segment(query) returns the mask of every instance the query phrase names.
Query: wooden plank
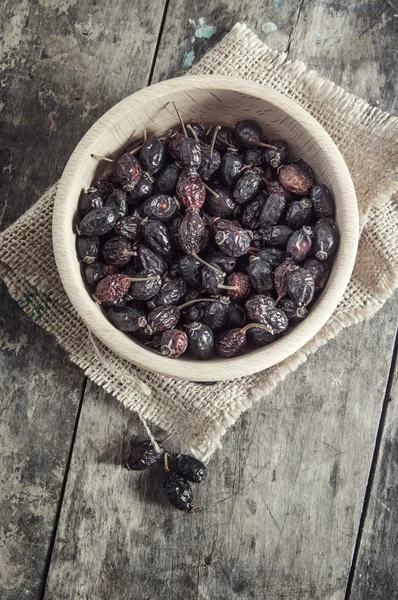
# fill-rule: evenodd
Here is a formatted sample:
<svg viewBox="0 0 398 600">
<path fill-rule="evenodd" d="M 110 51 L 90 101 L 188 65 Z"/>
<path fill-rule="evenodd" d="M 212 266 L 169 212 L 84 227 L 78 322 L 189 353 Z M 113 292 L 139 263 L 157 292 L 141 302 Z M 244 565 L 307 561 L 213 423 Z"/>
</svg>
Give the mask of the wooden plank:
<svg viewBox="0 0 398 600">
<path fill-rule="evenodd" d="M 392 374 L 391 392 L 387 398 L 387 408 L 377 466 L 374 477 L 366 519 L 364 525 L 350 599 L 355 600 L 384 600 L 388 598 L 396 598 L 398 587 L 398 575 L 396 567 L 396 559 L 398 552 L 398 493 L 398 372 L 397 367 Z"/>
<path fill-rule="evenodd" d="M 153 12 L 145 10 L 146 3 L 136 0 L 126 3 L 101 0 L 43 0 L 36 2 L 7 0 L 0 4 L 0 17 L 3 27 L 0 45 L 2 56 L 0 79 L 2 94 L 0 106 L 1 138 L 0 173 L 3 179 L 0 203 L 0 227 L 4 228 L 22 214 L 61 173 L 69 154 L 90 125 L 107 109 L 122 98 L 147 84 L 163 12 L 164 0 L 152 1 Z M 84 378 L 80 370 L 70 364 L 64 352 L 56 347 L 54 340 L 26 318 L 1 285 L 0 290 L 0 361 L 1 401 L 0 434 L 1 455 L 0 518 L 0 597 L 5 600 L 40 597 L 64 474 Z"/>
</svg>

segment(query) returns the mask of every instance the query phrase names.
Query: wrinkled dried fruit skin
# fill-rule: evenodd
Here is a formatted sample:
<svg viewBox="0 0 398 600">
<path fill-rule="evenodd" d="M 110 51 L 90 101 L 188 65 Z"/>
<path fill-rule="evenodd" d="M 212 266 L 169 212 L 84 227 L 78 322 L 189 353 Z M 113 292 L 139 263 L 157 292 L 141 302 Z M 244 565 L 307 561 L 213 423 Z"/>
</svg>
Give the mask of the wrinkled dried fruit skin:
<svg viewBox="0 0 398 600">
<path fill-rule="evenodd" d="M 206 266 L 203 267 L 201 275 L 202 279 L 202 287 L 211 295 L 218 295 L 220 292 L 220 288 L 218 288 L 218 284 L 223 284 L 225 279 L 225 275 L 217 272 L 210 268 Z"/>
<path fill-rule="evenodd" d="M 94 263 L 98 256 L 100 247 L 100 241 L 98 237 L 84 237 L 80 236 L 77 240 L 77 246 L 78 254 L 84 263 L 89 264 Z"/>
<path fill-rule="evenodd" d="M 130 294 L 134 300 L 146 301 L 150 299 L 158 293 L 161 287 L 162 281 L 160 277 L 155 280 L 141 281 L 131 282 L 130 289 Z M 154 272 L 149 271 L 142 271 L 144 272 L 137 273 L 137 277 L 141 278 L 152 277 Z"/>
<path fill-rule="evenodd" d="M 288 328 L 289 322 L 287 317 L 283 311 L 275 307 L 275 303 L 271 298 L 261 295 L 253 295 L 245 302 L 245 310 L 248 317 L 249 321 L 266 325 L 270 327 L 274 334 L 279 334 L 285 332 Z"/>
<path fill-rule="evenodd" d="M 291 324 L 296 324 L 302 321 L 308 314 L 308 312 L 306 308 L 302 306 L 298 308 L 293 301 L 288 298 L 284 298 L 280 303 L 279 307 L 284 311 L 288 318 Z"/>
<path fill-rule="evenodd" d="M 267 197 L 267 196 L 264 192 L 260 192 L 257 197 L 245 206 L 243 211 L 242 218 L 242 225 L 246 228 L 250 230 L 254 230 L 260 228 L 260 215 Z"/>
<path fill-rule="evenodd" d="M 77 227 L 77 231 L 79 235 L 90 237 L 100 236 L 112 230 L 116 222 L 116 216 L 114 211 L 109 207 L 104 207 L 102 208 L 94 209 L 84 216 Z"/>
<path fill-rule="evenodd" d="M 283 298 L 287 293 L 287 279 L 290 274 L 298 268 L 291 258 L 288 258 L 276 268 L 274 274 L 274 285 L 279 298 Z"/>
<path fill-rule="evenodd" d="M 79 201 L 79 211 L 82 216 L 88 214 L 91 210 L 96 209 L 102 208 L 104 204 L 103 199 L 99 191 L 94 188 L 90 188 L 86 193 L 82 195 Z"/>
<path fill-rule="evenodd" d="M 264 160 L 264 148 L 251 148 L 246 151 L 245 156 L 245 163 L 254 167 L 260 167 L 262 164 Z"/>
<path fill-rule="evenodd" d="M 163 276 L 166 270 L 166 266 L 164 261 L 162 257 L 146 246 L 140 243 L 137 247 L 137 251 L 139 267 L 144 271 L 148 271 L 152 274 L 157 274 Z"/>
<path fill-rule="evenodd" d="M 335 206 L 333 197 L 329 189 L 325 184 L 319 184 L 312 187 L 310 193 L 310 198 L 312 201 L 316 218 L 319 219 L 326 217 L 334 219 L 335 211 Z"/>
<path fill-rule="evenodd" d="M 140 233 L 141 219 L 136 215 L 130 215 L 118 220 L 115 226 L 115 233 L 131 241 L 134 241 L 138 239 L 139 231 Z"/>
<path fill-rule="evenodd" d="M 154 189 L 157 193 L 174 194 L 176 190 L 177 181 L 181 172 L 181 168 L 175 163 L 170 164 L 165 166 L 156 179 L 154 183 Z"/>
<path fill-rule="evenodd" d="M 186 350 L 188 345 L 188 339 L 185 332 L 181 330 L 175 329 L 167 330 L 163 332 L 161 337 L 160 344 L 160 350 L 161 354 L 170 358 L 177 358 L 181 356 Z"/>
<path fill-rule="evenodd" d="M 166 156 L 166 139 L 156 136 L 150 137 L 142 148 L 139 155 L 139 160 L 143 170 L 151 175 L 153 175 L 160 171 L 164 164 Z"/>
<path fill-rule="evenodd" d="M 105 206 L 109 207 L 113 209 L 117 218 L 118 219 L 122 218 L 126 216 L 128 211 L 126 191 L 122 190 L 114 190 L 105 202 Z"/>
<path fill-rule="evenodd" d="M 188 209 L 193 208 L 199 210 L 204 204 L 206 196 L 206 191 L 202 181 L 198 173 L 183 169 L 179 176 L 176 188 L 176 194 L 180 203 Z"/>
<path fill-rule="evenodd" d="M 148 174 L 144 173 L 138 181 L 133 189 L 128 192 L 127 197 L 127 202 L 133 204 L 131 205 L 137 204 L 149 197 L 153 194 L 154 185 L 152 180 Z"/>
<path fill-rule="evenodd" d="M 214 302 L 209 302 L 204 314 L 203 320 L 205 324 L 209 326 L 213 331 L 219 329 L 225 325 L 227 317 L 228 311 L 228 304 L 219 300 Z"/>
<path fill-rule="evenodd" d="M 294 201 L 290 203 L 287 209 L 285 217 L 285 222 L 291 229 L 296 230 L 310 223 L 312 219 L 313 213 L 312 206 L 312 202 L 308 198 L 304 198 L 298 201 Z"/>
<path fill-rule="evenodd" d="M 102 249 L 104 259 L 108 264 L 112 264 L 120 267 L 125 265 L 131 260 L 131 255 L 125 254 L 132 251 L 132 247 L 129 241 L 122 237 L 117 236 L 113 237 L 106 241 Z"/>
<path fill-rule="evenodd" d="M 315 258 L 311 258 L 306 260 L 303 266 L 304 269 L 311 273 L 314 279 L 315 283 L 315 291 L 317 292 L 323 289 L 327 282 L 330 272 L 330 265 L 325 261 L 320 261 Z"/>
<path fill-rule="evenodd" d="M 237 142 L 235 138 L 234 131 L 232 128 L 226 127 L 221 127 L 217 135 L 215 144 L 215 148 L 220 151 L 224 151 L 228 148 L 233 148 L 237 149 Z M 208 141 L 210 142 L 213 136 L 214 128 L 211 128 L 208 137 Z"/>
<path fill-rule="evenodd" d="M 285 195 L 288 200 L 292 200 L 294 198 L 294 194 L 283 187 L 281 183 L 277 180 L 273 180 L 268 184 L 267 189 L 267 190 L 269 194 L 276 193 L 281 193 Z"/>
<path fill-rule="evenodd" d="M 262 236 L 265 243 L 278 248 L 284 249 L 289 238 L 293 231 L 288 227 L 284 225 L 275 225 L 261 230 Z"/>
<path fill-rule="evenodd" d="M 251 148 L 257 146 L 259 142 L 263 141 L 264 137 L 260 125 L 256 121 L 247 119 L 237 122 L 235 126 L 235 136 L 239 145 L 243 145 L 247 148 Z"/>
<path fill-rule="evenodd" d="M 247 342 L 255 346 L 263 346 L 271 344 L 275 341 L 275 336 L 265 330 L 261 328 L 254 327 L 247 330 L 246 334 Z"/>
<path fill-rule="evenodd" d="M 212 330 L 205 324 L 197 322 L 194 322 L 189 324 L 186 331 L 188 339 L 188 352 L 193 357 L 200 360 L 205 360 L 213 356 L 214 350 L 214 339 Z"/>
<path fill-rule="evenodd" d="M 199 288 L 201 285 L 201 276 L 202 266 L 200 262 L 196 260 L 193 256 L 188 255 L 183 257 L 179 259 L 178 264 L 179 272 L 181 277 L 185 283 L 189 288 Z"/>
<path fill-rule="evenodd" d="M 310 189 L 314 184 L 314 176 L 311 167 L 302 160 L 296 162 L 282 167 L 279 172 L 279 179 L 284 188 L 292 192 L 303 196 L 308 194 Z"/>
<path fill-rule="evenodd" d="M 117 164 L 115 174 L 118 181 L 125 191 L 132 191 L 142 176 L 142 169 L 139 162 L 135 156 L 128 153 L 122 155 Z"/>
<path fill-rule="evenodd" d="M 183 280 L 179 278 L 173 279 L 166 279 L 162 284 L 162 286 L 159 292 L 152 300 L 155 306 L 177 305 L 180 300 L 186 293 L 187 287 Z"/>
<path fill-rule="evenodd" d="M 99 179 L 91 189 L 97 189 L 98 193 L 104 201 L 113 191 L 115 189 L 114 186 L 109 179 Z"/>
<path fill-rule="evenodd" d="M 188 482 L 184 477 L 175 472 L 169 471 L 165 473 L 163 481 L 163 490 L 167 498 L 174 508 L 190 513 L 196 511 L 196 507 L 193 501 L 193 496 L 192 491 Z"/>
<path fill-rule="evenodd" d="M 196 171 L 201 166 L 202 156 L 200 144 L 196 142 L 194 138 L 188 137 L 181 140 L 180 147 L 180 160 L 184 166 L 188 168 Z"/>
<path fill-rule="evenodd" d="M 269 142 L 271 145 L 276 147 L 276 150 L 269 148 L 264 148 L 264 157 L 265 163 L 274 168 L 277 168 L 286 163 L 288 159 L 289 149 L 287 142 L 283 140 L 276 139 Z"/>
<path fill-rule="evenodd" d="M 207 475 L 207 470 L 204 464 L 200 461 L 192 456 L 183 454 L 179 454 L 176 458 L 176 471 L 187 480 L 195 483 L 199 483 L 205 479 Z"/>
<path fill-rule="evenodd" d="M 261 226 L 265 227 L 269 227 L 278 224 L 285 210 L 287 202 L 285 195 L 280 193 L 273 193 L 268 196 L 264 203 L 259 219 Z"/>
<path fill-rule="evenodd" d="M 282 250 L 272 247 L 268 247 L 270 248 L 265 248 L 261 250 L 257 255 L 259 259 L 263 261 L 268 263 L 271 269 L 274 269 L 282 263 L 285 259 L 285 254 Z"/>
<path fill-rule="evenodd" d="M 214 239 L 222 252 L 230 256 L 237 257 L 241 256 L 247 253 L 250 246 L 250 237 L 248 233 L 240 227 L 236 227 L 229 222 L 223 224 L 222 229 L 219 228 L 220 220 L 217 224 L 217 232 Z"/>
<path fill-rule="evenodd" d="M 244 164 L 244 160 L 242 156 L 234 152 L 226 152 L 223 156 L 221 162 L 220 171 L 220 176 L 223 183 L 225 185 L 228 187 L 234 187 L 241 174 Z"/>
<path fill-rule="evenodd" d="M 210 144 L 201 143 L 201 154 L 202 158 L 200 166 L 198 171 L 200 176 L 204 181 L 208 181 L 214 174 L 219 168 L 221 164 L 221 158 L 220 154 L 217 150 L 213 150 L 213 152 L 210 152 Z"/>
<path fill-rule="evenodd" d="M 182 314 L 183 319 L 184 323 L 189 324 L 195 322 L 200 322 L 200 323 L 204 322 L 204 315 L 206 310 L 209 303 L 207 302 L 203 302 L 192 305 L 190 308 L 183 309 Z"/>
<path fill-rule="evenodd" d="M 105 265 L 98 262 L 94 262 L 94 263 L 87 265 L 84 270 L 85 280 L 91 285 L 95 285 L 102 279 L 109 275 L 117 272 L 117 267 L 113 266 Z"/>
<path fill-rule="evenodd" d="M 180 145 L 185 136 L 182 132 L 178 132 L 170 138 L 168 139 L 167 146 L 169 152 L 172 157 L 173 158 L 178 161 L 181 159 L 180 152 Z"/>
<path fill-rule="evenodd" d="M 216 337 L 215 344 L 215 348 L 216 352 L 220 357 L 225 358 L 230 358 L 236 355 L 244 350 L 246 346 L 246 334 L 240 329 L 232 329 L 230 330 L 225 330 L 219 333 Z"/>
<path fill-rule="evenodd" d="M 291 258 L 297 262 L 301 262 L 306 258 L 310 251 L 312 247 L 312 242 L 313 232 L 311 228 L 307 226 L 305 226 L 298 230 L 293 232 L 289 238 L 286 247 L 286 252 Z"/>
<path fill-rule="evenodd" d="M 159 333 L 165 331 L 169 329 L 173 329 L 177 324 L 180 316 L 180 311 L 176 306 L 171 305 L 167 306 L 161 306 L 154 309 L 148 314 L 148 323 L 153 333 Z"/>
<path fill-rule="evenodd" d="M 123 297 L 129 290 L 130 286 L 130 282 L 129 277 L 123 274 L 113 274 L 107 276 L 98 283 L 95 294 L 93 296 L 98 303 L 110 302 L 112 303 Z"/>
<path fill-rule="evenodd" d="M 226 255 L 220 251 L 214 251 L 209 257 L 206 261 L 219 268 L 224 272 L 228 274 L 233 272 L 235 268 L 237 260 L 237 258 Z"/>
<path fill-rule="evenodd" d="M 230 302 L 228 306 L 226 325 L 229 328 L 240 328 L 244 326 L 246 322 L 246 315 L 243 309 L 238 303 L 234 302 Z"/>
<path fill-rule="evenodd" d="M 161 221 L 162 222 L 168 222 L 179 212 L 179 205 L 175 197 L 164 194 L 157 194 L 144 201 L 142 208 L 142 216 Z"/>
<path fill-rule="evenodd" d="M 263 294 L 270 291 L 273 286 L 273 281 L 272 272 L 271 268 L 268 263 L 263 261 L 260 258 L 256 257 L 250 262 L 248 269 L 248 275 L 252 286 L 258 294 Z"/>
<path fill-rule="evenodd" d="M 206 228 L 203 220 L 197 210 L 190 209 L 186 211 L 185 217 L 181 223 L 178 234 L 179 239 L 182 250 L 188 254 L 199 253 L 203 246 L 205 239 Z"/>
<path fill-rule="evenodd" d="M 314 226 L 314 236 L 313 245 L 315 253 L 315 256 L 321 260 L 326 260 L 335 254 L 339 244 L 339 233 L 335 222 L 330 218 L 325 217 L 320 219 Z"/>
<path fill-rule="evenodd" d="M 231 191 L 224 188 L 216 187 L 215 186 L 214 191 L 218 194 L 218 198 L 214 197 L 212 194 L 208 193 L 206 197 L 205 208 L 212 216 L 224 218 L 232 217 L 237 206 L 237 205 L 232 196 Z"/>
<path fill-rule="evenodd" d="M 227 276 L 226 285 L 234 287 L 235 286 L 238 288 L 234 290 L 228 290 L 228 294 L 231 300 L 237 301 L 247 297 L 249 294 L 251 289 L 249 277 L 244 273 L 238 272 L 234 272 Z"/>
<path fill-rule="evenodd" d="M 157 463 L 162 458 L 162 454 L 156 451 L 150 440 L 146 440 L 136 445 L 131 444 L 130 452 L 126 462 L 126 467 L 130 470 L 140 471 L 148 468 Z"/>
<path fill-rule="evenodd" d="M 138 307 L 120 306 L 114 306 L 108 310 L 108 316 L 113 325 L 124 332 L 137 332 L 141 327 L 145 328 L 147 324 L 146 315 L 144 311 Z"/>
<path fill-rule="evenodd" d="M 205 133 L 206 129 L 205 125 L 201 122 L 190 122 L 189 124 L 191 129 L 193 129 L 196 135 L 199 139 L 203 137 Z M 193 134 L 190 129 L 187 129 L 187 133 L 189 137 L 194 137 Z"/>
<path fill-rule="evenodd" d="M 172 247 L 170 234 L 165 224 L 155 220 L 149 220 L 141 225 L 144 238 L 148 246 L 155 252 L 161 255 L 165 255 L 169 253 Z"/>
<path fill-rule="evenodd" d="M 259 191 L 262 184 L 262 181 L 260 173 L 256 168 L 246 170 L 240 179 L 238 180 L 234 190 L 233 195 L 235 202 L 241 205 L 247 204 L 248 202 L 254 198 Z"/>
<path fill-rule="evenodd" d="M 287 281 L 288 293 L 290 298 L 296 306 L 307 306 L 313 299 L 315 291 L 315 282 L 311 273 L 300 267 L 289 275 Z"/>
</svg>

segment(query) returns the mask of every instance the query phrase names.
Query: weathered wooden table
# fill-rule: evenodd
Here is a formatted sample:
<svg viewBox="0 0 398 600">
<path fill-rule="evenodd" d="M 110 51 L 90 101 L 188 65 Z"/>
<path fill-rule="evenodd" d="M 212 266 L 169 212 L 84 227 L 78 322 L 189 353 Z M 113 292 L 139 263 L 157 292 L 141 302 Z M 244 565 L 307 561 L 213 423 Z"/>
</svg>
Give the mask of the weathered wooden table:
<svg viewBox="0 0 398 600">
<path fill-rule="evenodd" d="M 26 318 L 1 285 L 0 348 L 1 405 L 0 418 L 0 599 L 90 600 L 245 599 L 393 600 L 398 597 L 397 543 L 398 433 L 398 387 L 394 381 L 394 343 L 397 297 L 388 302 L 375 318 L 343 332 L 314 356 L 271 395 L 247 413 L 225 437 L 224 444 L 211 461 L 209 481 L 199 490 L 198 503 L 204 509 L 192 519 L 169 508 L 159 491 L 156 476 L 133 475 L 120 468 L 128 437 L 142 431 L 136 419 L 85 378 L 53 340 Z M 3 0 L 0 11 L 3 24 L 0 109 L 3 188 L 0 215 L 3 229 L 23 213 L 60 174 L 69 155 L 88 127 L 107 109 L 127 95 L 151 83 L 181 74 L 239 20 L 246 23 L 273 48 L 284 51 L 379 107 L 397 114 L 398 6 L 395 0 L 233 0 L 229 2 L 168 0 L 112 0 Z"/>
</svg>

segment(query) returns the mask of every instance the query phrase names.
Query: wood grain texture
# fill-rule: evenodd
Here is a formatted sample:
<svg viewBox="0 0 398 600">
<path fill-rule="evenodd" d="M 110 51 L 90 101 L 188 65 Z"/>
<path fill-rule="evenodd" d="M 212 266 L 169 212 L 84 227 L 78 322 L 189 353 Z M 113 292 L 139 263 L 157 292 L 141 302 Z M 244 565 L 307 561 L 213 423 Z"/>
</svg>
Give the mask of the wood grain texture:
<svg viewBox="0 0 398 600">
<path fill-rule="evenodd" d="M 398 416 L 398 369 L 394 370 L 391 393 L 387 398 L 388 402 L 379 456 L 371 493 L 367 516 L 363 530 L 355 576 L 352 589 L 351 600 L 383 600 L 397 597 L 398 585 L 398 575 L 396 567 L 396 559 L 398 552 Z"/>
<path fill-rule="evenodd" d="M 200 513 L 187 516 L 170 507 L 161 493 L 161 468 L 139 474 L 121 468 L 129 436 L 147 437 L 141 425 L 109 397 L 90 384 L 84 403 L 45 596 L 45 600 L 80 600 L 84 598 L 128 600 L 132 598 L 167 600 L 192 598 L 226 600 L 231 598 L 264 600 L 297 599 L 343 599 L 344 592 L 374 441 L 374 431 L 379 415 L 379 403 L 374 399 L 383 397 L 393 339 L 393 316 L 386 310 L 356 328 L 355 341 L 351 330 L 346 330 L 280 385 L 277 391 L 248 412 L 225 437 L 223 447 L 210 462 L 208 480 L 194 487 Z M 376 346 L 362 347 L 361 340 L 371 338 Z M 363 367 L 376 360 L 378 368 L 371 371 Z M 378 361 L 374 355 L 374 347 L 382 348 Z"/>
<path fill-rule="evenodd" d="M 62 283 L 74 307 L 89 329 L 106 345 L 118 355 L 138 366 L 162 375 L 196 381 L 218 381 L 251 375 L 270 367 L 292 355 L 314 337 L 331 316 L 342 298 L 349 281 L 355 261 L 358 239 L 358 207 L 354 187 L 347 167 L 337 147 L 326 132 L 311 115 L 291 100 L 271 88 L 235 78 L 215 76 L 191 76 L 162 82 L 133 94 L 114 107 L 99 119 L 82 139 L 70 158 L 60 181 L 54 206 L 53 227 L 54 254 Z M 81 275 L 81 265 L 76 252 L 76 234 L 73 227 L 82 190 L 91 186 L 99 165 L 92 155 L 118 158 L 130 139 L 138 137 L 143 129 L 162 135 L 176 125 L 177 120 L 174 109 L 168 107 L 174 101 L 182 113 L 194 121 L 231 126 L 248 115 L 259 123 L 268 139 L 286 139 L 293 157 L 301 158 L 311 165 L 319 181 L 329 186 L 335 198 L 337 222 L 340 234 L 339 247 L 326 288 L 303 323 L 273 344 L 232 359 L 215 358 L 207 361 L 205 370 L 202 362 L 183 356 L 177 361 L 173 361 L 144 346 L 114 327 L 88 292 Z"/>
</svg>

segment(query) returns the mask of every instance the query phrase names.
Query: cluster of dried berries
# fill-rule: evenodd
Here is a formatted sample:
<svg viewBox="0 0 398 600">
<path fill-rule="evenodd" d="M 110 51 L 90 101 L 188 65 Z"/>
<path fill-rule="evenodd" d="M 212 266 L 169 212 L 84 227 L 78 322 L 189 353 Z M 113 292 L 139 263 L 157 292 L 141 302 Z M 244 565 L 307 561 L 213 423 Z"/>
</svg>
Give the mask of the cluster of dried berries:
<svg viewBox="0 0 398 600">
<path fill-rule="evenodd" d="M 138 443 L 132 440 L 130 450 L 125 465 L 128 470 L 137 471 L 145 470 L 164 460 L 163 490 L 166 497 L 174 508 L 189 513 L 198 511 L 193 500 L 193 493 L 189 482 L 200 483 L 207 475 L 207 469 L 199 460 L 189 455 L 183 454 L 170 455 L 163 449 L 163 445 L 166 440 L 158 443 L 161 453 L 156 449 L 150 440 L 145 440 Z"/>
<path fill-rule="evenodd" d="M 115 171 L 108 178 L 97 181 L 80 199 L 77 250 L 83 263 L 85 281 L 95 288 L 93 297 L 106 311 L 113 325 L 170 358 L 177 358 L 185 352 L 196 359 L 208 359 L 216 354 L 222 357 L 234 357 L 249 347 L 269 345 L 305 318 L 318 293 L 325 287 L 339 241 L 339 235 L 334 219 L 335 207 L 331 192 L 324 184 L 316 182 L 311 166 L 301 160 L 290 162 L 288 144 L 283 140 L 266 141 L 258 124 L 251 120 L 239 121 L 233 129 L 218 126 L 207 129 L 200 123 L 184 124 L 177 110 L 182 129 L 163 136 L 144 136 L 144 140 L 130 145 L 115 163 Z"/>
</svg>

